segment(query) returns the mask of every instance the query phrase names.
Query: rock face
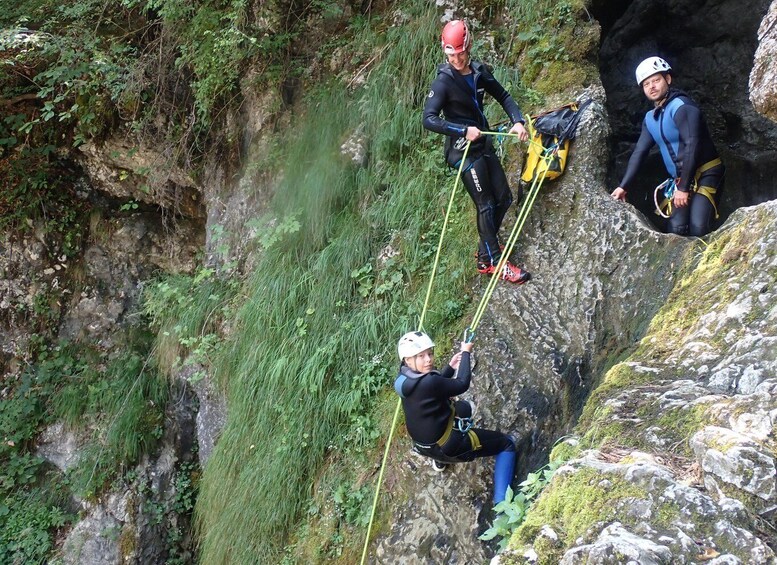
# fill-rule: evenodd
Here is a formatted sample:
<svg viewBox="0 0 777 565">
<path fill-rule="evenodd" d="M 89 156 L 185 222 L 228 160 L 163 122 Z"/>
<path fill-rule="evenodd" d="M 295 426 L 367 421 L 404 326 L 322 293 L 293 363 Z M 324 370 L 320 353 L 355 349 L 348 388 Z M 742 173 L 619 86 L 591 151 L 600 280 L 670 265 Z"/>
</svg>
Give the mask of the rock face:
<svg viewBox="0 0 777 565">
<path fill-rule="evenodd" d="M 44 295 L 53 286 L 59 286 L 56 265 L 62 270 L 63 265 L 49 258 L 45 241 L 35 237 L 15 238 L 7 233 L 0 240 L 0 323 L 2 327 L 0 334 L 0 350 L 3 360 L 7 359 L 12 362 L 15 355 L 25 350 L 31 333 L 27 321 L 30 313 L 34 311 L 36 296 Z M 12 371 L 15 367 L 7 367 Z"/>
<path fill-rule="evenodd" d="M 188 483 L 184 479 L 187 475 L 181 472 L 181 463 L 192 462 L 192 447 L 195 441 L 194 402 L 192 391 L 185 389 L 178 391 L 179 403 L 168 409 L 162 445 L 153 458 L 146 458 L 137 465 L 133 473 L 135 479 L 121 488 L 109 493 L 98 503 L 79 501 L 82 517 L 69 532 L 60 550 L 62 563 L 69 565 L 109 565 L 127 563 L 160 563 L 177 558 L 184 562 L 191 562 L 192 555 L 172 546 L 175 536 L 189 537 L 190 523 L 181 514 L 183 505 L 193 503 L 191 492 L 183 492 Z M 179 552 L 174 556 L 173 548 Z"/>
<path fill-rule="evenodd" d="M 751 72 L 749 85 L 750 91 L 750 98 L 756 110 L 772 120 L 777 122 L 777 67 L 774 63 L 777 52 L 777 2 L 773 1 L 767 14 L 762 21 L 758 31 L 759 44 L 755 54 L 754 64 Z"/>
<path fill-rule="evenodd" d="M 568 466 L 558 469 L 556 481 L 571 484 L 582 468 L 588 470 L 586 477 L 590 484 L 595 480 L 599 490 L 606 496 L 626 484 L 639 488 L 643 492 L 630 491 L 631 495 L 613 501 L 608 524 L 595 534 L 586 533 L 586 538 L 591 538 L 590 543 L 576 543 L 576 547 L 566 551 L 558 562 L 565 565 L 601 563 L 632 563 L 649 564 L 692 563 L 704 555 L 709 559 L 716 558 L 718 563 L 768 563 L 775 555 L 761 540 L 751 534 L 752 522 L 747 516 L 741 504 L 729 499 L 717 503 L 707 495 L 690 486 L 683 485 L 671 471 L 645 454 L 634 452 L 627 457 L 638 462 L 614 464 L 599 460 L 596 453 L 590 453 Z M 659 524 L 658 511 L 665 512 Z M 627 527 L 619 518 L 632 524 Z M 707 528 L 699 528 L 699 524 L 707 524 Z"/>
<path fill-rule="evenodd" d="M 74 299 L 74 305 L 63 316 L 59 337 L 71 340 L 91 339 L 104 340 L 104 346 L 109 347 L 108 336 L 120 327 L 123 316 L 134 308 L 140 293 L 139 282 L 148 278 L 157 268 L 169 272 L 192 272 L 195 266 L 195 257 L 203 242 L 196 223 L 181 219 L 174 230 L 168 230 L 158 216 L 138 212 L 127 217 L 121 216 L 93 222 L 95 232 L 83 255 L 84 267 L 88 282 Z"/>
<path fill-rule="evenodd" d="M 138 146 L 123 138 L 114 138 L 106 141 L 99 145 L 92 142 L 84 144 L 79 148 L 83 156 L 82 163 L 88 174 L 93 185 L 104 193 L 120 198 L 129 198 L 151 204 L 155 204 L 186 217 L 193 218 L 203 217 L 205 213 L 200 189 L 192 178 L 177 166 L 170 164 L 173 158 L 150 147 Z"/>
<path fill-rule="evenodd" d="M 646 330 L 646 324 L 671 289 L 674 270 L 691 244 L 689 240 L 656 234 L 631 207 L 614 202 L 605 191 L 607 122 L 602 89 L 593 88 L 584 94 L 595 99 L 582 118 L 565 175 L 543 187 L 514 256 L 534 274 L 531 282 L 520 287 L 499 285 L 476 337 L 474 384 L 468 395 L 477 405 L 477 425 L 501 429 L 520 438 L 519 475 L 544 464 L 553 441 L 568 431 L 569 421 L 578 412 L 596 374 Z M 492 460 L 479 460 L 473 464 L 456 466 L 439 476 L 412 455 L 397 458 L 395 483 L 388 492 L 425 492 L 396 506 L 403 510 L 392 517 L 392 529 L 375 554 L 380 563 L 413 562 L 483 562 L 491 551 L 476 538 L 486 528 L 490 510 Z M 397 447 L 406 450 L 406 440 Z"/>
<path fill-rule="evenodd" d="M 571 533 L 554 554 L 531 540 L 541 525 L 562 529 L 559 517 L 549 513 L 549 506 L 572 502 L 578 483 L 557 477 L 537 503 L 537 511 L 517 533 L 511 545 L 518 557 L 535 551 L 544 559 L 563 556 L 563 563 L 609 563 L 607 551 L 616 549 L 625 555 L 641 555 L 650 563 L 692 563 L 707 548 L 720 562 L 777 563 L 774 551 L 775 473 L 777 446 L 774 441 L 774 425 L 777 414 L 775 339 L 777 335 L 776 285 L 777 281 L 777 236 L 771 227 L 777 222 L 777 200 L 736 212 L 698 257 L 690 256 L 684 273 L 636 348 L 625 361 L 612 367 L 589 399 L 578 426 L 583 445 L 599 446 L 598 450 L 570 463 L 575 472 L 602 474 L 601 457 L 610 460 L 629 488 L 638 487 L 628 495 L 649 501 L 645 515 L 630 516 L 623 491 L 607 494 L 612 511 L 591 512 L 576 538 Z M 630 448 L 661 455 L 661 475 L 668 481 L 656 490 L 656 482 L 645 483 L 629 470 L 634 454 Z M 668 539 L 693 538 L 697 546 L 670 547 L 670 561 L 654 551 Z M 611 526 L 616 520 L 625 526 L 630 535 L 619 534 L 615 543 Z M 666 489 L 673 484 L 694 507 L 690 507 Z M 679 512 L 681 522 L 671 521 L 667 531 L 666 517 Z"/>
</svg>

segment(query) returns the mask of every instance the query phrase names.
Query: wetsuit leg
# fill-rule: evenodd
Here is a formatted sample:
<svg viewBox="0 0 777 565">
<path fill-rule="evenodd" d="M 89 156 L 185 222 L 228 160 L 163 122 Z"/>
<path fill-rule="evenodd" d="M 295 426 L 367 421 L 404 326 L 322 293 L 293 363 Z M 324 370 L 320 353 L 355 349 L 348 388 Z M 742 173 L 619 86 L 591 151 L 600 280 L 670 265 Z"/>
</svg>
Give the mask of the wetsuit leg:
<svg viewBox="0 0 777 565">
<path fill-rule="evenodd" d="M 689 205 L 682 207 L 673 207 L 671 215 L 667 223 L 667 233 L 672 233 L 683 236 L 688 235 L 689 227 L 689 220 L 691 205 L 689 202 Z M 691 203 L 695 199 L 695 195 L 691 195 Z"/>
<path fill-rule="evenodd" d="M 515 443 L 512 437 L 496 431 L 474 428 L 467 433 L 453 432 L 450 439 L 442 448 L 443 453 L 449 457 L 454 457 L 459 461 L 471 461 L 477 458 L 492 456 L 496 456 L 494 471 L 494 490 L 493 499 L 495 504 L 504 500 L 506 490 L 513 478 L 515 462 Z M 473 446 L 473 439 L 471 434 L 475 435 L 478 446 Z"/>
<path fill-rule="evenodd" d="M 703 194 L 697 193 L 691 201 L 689 223 L 689 235 L 699 237 L 709 233 L 715 213 L 715 208 L 708 198 Z M 715 196 L 716 206 L 719 201 L 725 167 L 721 165 L 706 172 L 699 178 L 698 183 L 701 186 L 708 186 L 716 189 Z"/>
<path fill-rule="evenodd" d="M 501 227 L 504 218 L 513 201 L 512 194 L 506 175 L 498 157 L 492 153 L 487 153 L 484 157 L 488 165 L 489 171 L 489 176 L 495 201 L 496 201 L 495 222 L 497 233 Z"/>
<path fill-rule="evenodd" d="M 505 499 L 507 488 L 509 487 L 514 475 L 516 454 L 514 448 L 511 450 L 506 450 L 496 455 L 494 467 L 494 478 L 493 503 L 497 504 Z"/>
<path fill-rule="evenodd" d="M 714 216 L 714 207 L 707 197 L 701 194 L 695 194 L 691 202 L 689 213 L 689 224 L 688 235 L 699 237 L 707 234 L 710 230 L 711 222 Z"/>
<path fill-rule="evenodd" d="M 511 202 L 510 190 L 503 172 L 496 158 L 487 153 L 476 159 L 462 177 L 463 182 L 476 207 L 477 215 L 477 226 L 480 239 L 478 254 L 478 261 L 488 264 L 496 263 L 501 255 L 499 250 L 498 229 Z M 498 192 L 495 193 L 491 175 L 496 169 L 493 164 L 494 159 L 498 166 L 497 177 Z"/>
<path fill-rule="evenodd" d="M 674 233 L 680 235 L 700 236 L 705 235 L 709 232 L 711 223 L 715 210 L 708 198 L 702 194 L 696 193 L 691 196 L 690 204 L 682 208 L 675 208 L 668 221 L 667 228 L 668 233 Z M 716 188 L 716 206 L 719 201 L 725 167 L 720 165 L 705 172 L 697 181 L 698 185 Z"/>
</svg>

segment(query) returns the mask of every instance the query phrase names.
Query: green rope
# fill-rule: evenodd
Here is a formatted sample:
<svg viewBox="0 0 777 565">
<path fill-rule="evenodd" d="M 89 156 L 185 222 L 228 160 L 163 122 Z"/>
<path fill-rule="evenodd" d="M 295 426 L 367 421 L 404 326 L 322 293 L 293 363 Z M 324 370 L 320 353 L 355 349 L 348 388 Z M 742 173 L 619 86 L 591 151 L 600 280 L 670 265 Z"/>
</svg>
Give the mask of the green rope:
<svg viewBox="0 0 777 565">
<path fill-rule="evenodd" d="M 446 233 L 450 215 L 452 209 L 457 188 L 462 175 L 465 162 L 472 142 L 468 141 L 465 148 L 452 189 L 439 240 L 433 265 L 432 271 L 428 285 L 425 299 L 419 321 L 418 329 L 422 330 L 426 313 L 428 308 L 431 292 L 439 263 L 440 256 L 444 238 Z"/>
<path fill-rule="evenodd" d="M 496 268 L 490 279 L 485 292 L 473 316 L 468 332 L 474 332 L 479 324 L 499 280 L 503 268 L 513 250 L 522 229 L 547 174 L 550 163 L 554 155 L 554 151 L 548 151 L 543 147 L 545 154 L 542 159 L 545 165 L 544 170 L 541 175 L 535 175 L 531 185 L 506 244 L 503 252 Z M 481 132 L 486 135 L 497 135 L 490 132 Z M 498 134 L 502 135 L 517 135 L 515 134 Z"/>
<path fill-rule="evenodd" d="M 543 159 L 546 165 L 543 174 L 535 177 L 516 221 L 496 270 L 489 281 L 486 291 L 477 309 L 472 322 L 468 329 L 473 332 L 477 327 L 499 279 L 499 275 L 514 246 L 546 175 L 553 153 L 547 151 Z M 437 248 L 430 278 L 418 326 L 419 331 L 423 328 L 424 319 L 428 309 L 431 293 L 439 262 L 442 247 L 454 201 L 455 195 L 471 143 L 469 140 L 464 151 L 451 194 Z M 393 438 L 401 407 L 401 399 L 398 398 L 388 436 L 380 468 L 360 563 L 364 565 L 367 556 L 372 529 L 389 452 Z M 495 132 L 480 132 L 484 135 L 499 135 L 519 138 L 518 134 Z M 540 146 L 545 151 L 542 145 L 530 140 L 529 142 Z"/>
<path fill-rule="evenodd" d="M 382 461 L 379 472 L 374 498 L 363 549 L 360 564 L 364 565 L 366 558 L 369 546 L 370 537 L 375 515 L 384 473 L 389 451 L 393 438 L 401 407 L 401 398 L 398 398 L 395 409 Z"/>
<path fill-rule="evenodd" d="M 430 298 L 431 292 L 439 263 L 442 247 L 458 184 L 461 178 L 464 166 L 471 142 L 468 141 L 463 154 L 456 178 L 454 182 L 438 244 L 424 302 L 419 320 L 418 329 L 422 329 Z M 386 444 L 380 468 L 363 550 L 360 563 L 364 565 L 368 550 L 370 538 L 386 464 L 401 406 L 401 398 L 398 398 L 394 414 Z"/>
</svg>

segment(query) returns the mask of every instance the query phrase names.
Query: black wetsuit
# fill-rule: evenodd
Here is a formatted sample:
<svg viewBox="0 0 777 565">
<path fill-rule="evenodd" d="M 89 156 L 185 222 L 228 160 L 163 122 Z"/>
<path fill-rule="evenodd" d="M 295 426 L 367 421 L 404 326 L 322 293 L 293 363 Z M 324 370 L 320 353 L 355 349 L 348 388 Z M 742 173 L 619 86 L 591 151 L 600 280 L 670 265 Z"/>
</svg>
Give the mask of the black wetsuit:
<svg viewBox="0 0 777 565">
<path fill-rule="evenodd" d="M 495 78 L 485 64 L 473 60 L 470 64 L 472 71 L 471 75 L 462 75 L 447 63 L 440 65 L 423 109 L 423 124 L 426 129 L 448 136 L 445 146 L 446 160 L 451 167 L 459 168 L 466 143 L 466 130 L 469 125 L 484 131 L 489 131 L 490 127 L 483 112 L 483 98 L 487 91 L 504 109 L 513 123 L 524 123 L 524 119 L 518 106 L 511 96 Z M 464 167 L 462 179 L 477 209 L 477 225 L 480 238 L 478 253 L 478 262 L 486 264 L 496 264 L 501 255 L 497 234 L 506 213 L 512 202 L 512 194 L 504 171 L 494 151 L 491 136 L 483 136 L 471 144 Z"/>
<path fill-rule="evenodd" d="M 652 147 L 657 144 L 669 176 L 677 180 L 677 189 L 684 192 L 695 191 L 699 187 L 705 187 L 706 197 L 701 194 L 692 195 L 688 206 L 680 208 L 673 207 L 667 228 L 669 232 L 684 235 L 700 236 L 709 232 L 711 221 L 716 209 L 725 169 L 720 160 L 699 107 L 684 92 L 670 88 L 666 98 L 662 105 L 647 112 L 643 121 L 641 134 L 620 184 L 626 190 L 636 177 L 640 166 Z"/>
<path fill-rule="evenodd" d="M 434 371 L 424 374 L 417 373 L 404 364 L 400 368 L 400 373 L 395 382 L 395 389 L 401 396 L 407 429 L 419 452 L 444 462 L 460 462 L 471 461 L 478 457 L 493 456 L 505 451 L 515 451 L 515 444 L 511 437 L 500 432 L 475 428 L 463 431 L 458 428 L 456 418 L 471 418 L 471 404 L 463 401 L 453 402 L 450 398 L 468 391 L 471 377 L 469 352 L 463 352 L 457 372 L 449 364 L 440 372 Z"/>
</svg>

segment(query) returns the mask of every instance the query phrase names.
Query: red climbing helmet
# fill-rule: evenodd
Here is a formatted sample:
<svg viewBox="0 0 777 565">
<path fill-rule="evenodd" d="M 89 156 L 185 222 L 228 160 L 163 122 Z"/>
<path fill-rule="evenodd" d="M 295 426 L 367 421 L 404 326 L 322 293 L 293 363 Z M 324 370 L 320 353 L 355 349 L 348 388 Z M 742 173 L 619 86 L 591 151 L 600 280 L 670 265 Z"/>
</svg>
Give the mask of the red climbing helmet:
<svg viewBox="0 0 777 565">
<path fill-rule="evenodd" d="M 472 38 L 467 25 L 463 20 L 452 20 L 445 25 L 441 34 L 441 42 L 443 51 L 447 55 L 452 55 L 460 53 L 468 49 L 472 43 Z"/>
</svg>

